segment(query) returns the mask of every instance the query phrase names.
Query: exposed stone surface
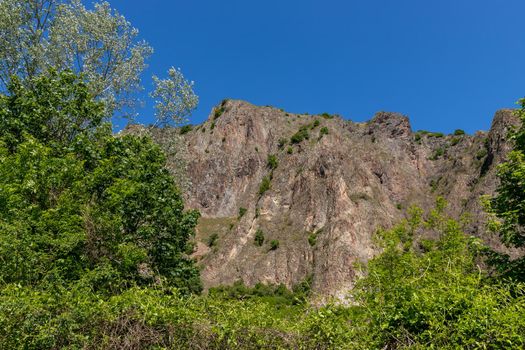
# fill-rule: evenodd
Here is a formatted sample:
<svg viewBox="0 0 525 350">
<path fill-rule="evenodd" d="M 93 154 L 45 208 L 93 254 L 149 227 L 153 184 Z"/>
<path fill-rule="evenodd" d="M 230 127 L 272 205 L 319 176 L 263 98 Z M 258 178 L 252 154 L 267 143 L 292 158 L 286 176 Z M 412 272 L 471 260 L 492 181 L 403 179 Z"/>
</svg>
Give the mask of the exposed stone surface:
<svg viewBox="0 0 525 350">
<path fill-rule="evenodd" d="M 389 227 L 403 218 L 408 207 L 414 204 L 428 209 L 432 206 L 437 195 L 442 195 L 450 202 L 450 211 L 459 215 L 468 212 L 473 213 L 469 233 L 486 238 L 493 246 L 499 243 L 485 234 L 479 197 L 483 194 L 492 194 L 496 188 L 495 166 L 501 162 L 509 148 L 506 137 L 509 126 L 518 122 L 509 109 L 497 112 L 490 131 L 460 136 L 413 132 L 407 117 L 394 113 L 379 112 L 368 123 L 356 123 L 335 117 L 289 114 L 273 107 L 257 107 L 245 102 L 230 100 L 215 108 L 206 122 L 182 136 L 177 136 L 173 129 L 157 130 L 153 133 L 160 143 L 171 137 L 181 137 L 191 185 L 185 194 L 187 207 L 199 209 L 203 215 L 196 238 L 200 241 L 195 255 L 202 265 L 202 277 L 206 287 L 222 284 L 231 284 L 240 278 L 250 286 L 258 282 L 286 284 L 289 288 L 309 276 L 313 276 L 313 290 L 321 294 L 342 297 L 352 287 L 356 274 L 355 262 L 365 262 L 376 253 L 371 237 L 379 227 Z M 305 125 L 310 138 L 290 145 L 290 137 Z M 261 247 L 253 244 L 257 229 L 264 231 L 265 243 Z M 271 177 L 271 187 L 260 195 L 259 187 L 264 177 Z M 270 154 L 276 155 L 279 165 L 272 171 L 266 162 Z M 219 235 L 215 246 L 207 247 L 205 242 L 214 232 Z M 279 240 L 279 248 L 270 250 L 270 240 Z M 242 217 L 238 218 L 240 207 L 248 209 Z M 328 128 L 328 134 L 321 134 L 322 127 Z"/>
</svg>

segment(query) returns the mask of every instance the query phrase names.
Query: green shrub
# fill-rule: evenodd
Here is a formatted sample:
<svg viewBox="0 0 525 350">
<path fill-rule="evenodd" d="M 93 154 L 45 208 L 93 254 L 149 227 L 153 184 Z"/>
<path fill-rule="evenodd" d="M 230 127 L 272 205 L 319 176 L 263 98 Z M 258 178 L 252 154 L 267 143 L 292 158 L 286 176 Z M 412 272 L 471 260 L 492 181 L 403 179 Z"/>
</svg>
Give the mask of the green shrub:
<svg viewBox="0 0 525 350">
<path fill-rule="evenodd" d="M 312 130 L 319 126 L 320 125 L 320 121 L 316 119 L 313 123 L 311 127 Z"/>
<path fill-rule="evenodd" d="M 270 154 L 268 156 L 267 162 L 267 166 L 272 170 L 276 169 L 278 165 L 278 161 L 276 155 Z"/>
<path fill-rule="evenodd" d="M 313 247 L 314 246 L 316 245 L 317 237 L 318 236 L 314 233 L 310 233 L 310 235 L 308 237 L 308 241 L 309 245 Z"/>
<path fill-rule="evenodd" d="M 291 137 L 290 142 L 293 144 L 297 144 L 302 142 L 303 140 L 308 139 L 309 139 L 308 127 L 307 125 L 302 127 Z"/>
<path fill-rule="evenodd" d="M 225 111 L 225 109 L 221 104 L 221 107 L 215 109 L 214 114 L 214 120 L 218 119 Z"/>
<path fill-rule="evenodd" d="M 321 116 L 326 119 L 333 119 L 334 117 L 333 115 L 329 115 L 331 114 L 324 112 L 326 113 L 322 113 Z"/>
<path fill-rule="evenodd" d="M 243 207 L 240 207 L 239 210 L 238 215 L 238 219 L 242 218 L 246 213 L 247 211 L 247 209 Z"/>
<path fill-rule="evenodd" d="M 270 250 L 275 250 L 279 248 L 279 241 L 274 239 L 270 241 Z"/>
<path fill-rule="evenodd" d="M 453 137 L 451 140 L 450 145 L 453 146 L 457 145 L 461 140 L 461 138 L 459 137 Z"/>
<path fill-rule="evenodd" d="M 210 235 L 207 240 L 206 243 L 208 247 L 213 247 L 217 245 L 219 236 L 217 233 L 214 233 Z"/>
<path fill-rule="evenodd" d="M 191 131 L 192 131 L 193 127 L 191 124 L 187 124 L 189 125 L 185 125 L 181 127 L 179 133 L 182 135 L 187 133 Z"/>
<path fill-rule="evenodd" d="M 458 136 L 466 134 L 465 133 L 465 131 L 461 129 L 457 129 L 454 131 L 454 135 Z"/>
<path fill-rule="evenodd" d="M 325 135 L 329 134 L 329 129 L 326 127 L 322 127 L 320 130 L 319 136 L 319 140 Z"/>
<path fill-rule="evenodd" d="M 446 203 L 440 197 L 434 209 L 424 216 L 421 209 L 411 208 L 408 218 L 391 230 L 379 232 L 377 237 L 382 253 L 368 262 L 365 277 L 358 281 L 352 295 L 358 310 L 353 319 L 354 325 L 364 321 L 367 326 L 356 328 L 355 340 L 369 348 L 439 348 L 443 349 L 464 348 L 519 348 L 525 345 L 525 320 L 517 320 L 515 312 L 524 308 L 525 302 L 523 285 L 491 283 L 479 268 L 479 255 L 483 246 L 480 241 L 462 232 L 460 223 L 444 215 Z M 423 239 L 424 232 L 430 230 L 437 236 L 435 240 Z M 519 295 L 516 299 L 509 296 L 515 292 Z M 501 332 L 502 326 L 508 330 Z"/>
<path fill-rule="evenodd" d="M 254 239 L 254 244 L 257 246 L 262 246 L 264 242 L 265 239 L 263 231 L 261 229 L 257 229 Z"/>
<path fill-rule="evenodd" d="M 414 136 L 414 140 L 417 142 L 420 142 L 421 140 L 421 135 L 420 133 L 416 133 Z"/>
<path fill-rule="evenodd" d="M 271 181 L 269 177 L 268 176 L 264 176 L 266 177 L 263 177 L 262 181 L 259 187 L 259 191 L 258 192 L 261 197 L 266 191 L 270 189 L 271 185 Z"/>
<path fill-rule="evenodd" d="M 288 141 L 286 138 L 280 138 L 278 142 L 278 148 L 281 149 L 285 146 Z"/>
<path fill-rule="evenodd" d="M 476 157 L 477 160 L 481 160 L 482 158 L 486 157 L 488 153 L 487 149 L 483 148 L 481 149 L 477 152 L 475 157 Z"/>
<path fill-rule="evenodd" d="M 436 160 L 443 156 L 445 151 L 444 148 L 437 148 L 429 159 L 432 160 Z"/>
<path fill-rule="evenodd" d="M 293 149 L 290 145 L 287 149 L 287 154 L 292 154 L 293 153 Z"/>
</svg>

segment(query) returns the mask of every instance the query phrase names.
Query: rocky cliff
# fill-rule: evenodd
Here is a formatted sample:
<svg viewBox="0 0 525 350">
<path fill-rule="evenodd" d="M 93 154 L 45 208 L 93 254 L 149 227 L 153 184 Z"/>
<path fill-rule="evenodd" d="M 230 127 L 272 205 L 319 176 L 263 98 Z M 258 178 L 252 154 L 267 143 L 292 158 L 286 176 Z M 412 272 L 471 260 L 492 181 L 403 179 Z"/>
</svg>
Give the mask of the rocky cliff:
<svg viewBox="0 0 525 350">
<path fill-rule="evenodd" d="M 337 116 L 294 114 L 270 107 L 258 107 L 242 101 L 227 100 L 215 108 L 206 122 L 182 134 L 176 129 L 159 129 L 154 131 L 155 138 L 164 146 L 175 140 L 186 164 L 184 171 L 191 182 L 186 188 L 185 194 L 188 207 L 200 210 L 202 215 L 197 231 L 197 243 L 194 255 L 202 266 L 202 278 L 206 287 L 243 280 L 248 286 L 257 283 L 283 283 L 289 287 L 311 277 L 313 290 L 321 295 L 342 297 L 352 286 L 356 276 L 355 263 L 365 261 L 375 254 L 372 236 L 379 227 L 389 227 L 403 218 L 409 205 L 431 208 L 437 195 L 443 195 L 450 203 L 450 211 L 458 215 L 472 213 L 469 233 L 483 237 L 496 246 L 497 241 L 485 233 L 479 198 L 481 194 L 492 194 L 496 186 L 495 167 L 501 162 L 509 148 L 506 137 L 509 126 L 517 122 L 511 110 L 497 111 L 490 131 L 467 135 L 448 135 L 412 130 L 408 118 L 400 114 L 379 112 L 367 123 L 356 123 Z"/>
</svg>

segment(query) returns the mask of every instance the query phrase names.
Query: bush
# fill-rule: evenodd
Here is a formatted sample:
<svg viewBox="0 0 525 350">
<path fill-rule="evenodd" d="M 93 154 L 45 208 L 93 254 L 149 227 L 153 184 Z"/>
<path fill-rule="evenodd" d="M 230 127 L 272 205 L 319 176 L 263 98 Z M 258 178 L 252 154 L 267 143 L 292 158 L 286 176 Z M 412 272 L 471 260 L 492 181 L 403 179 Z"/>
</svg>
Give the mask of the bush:
<svg viewBox="0 0 525 350">
<path fill-rule="evenodd" d="M 275 250 L 279 248 L 279 241 L 277 240 L 271 240 L 270 243 L 270 250 Z"/>
<path fill-rule="evenodd" d="M 263 177 L 262 181 L 259 187 L 259 191 L 258 192 L 261 197 L 266 191 L 270 189 L 271 185 L 271 181 L 269 177 L 268 176 L 264 176 L 266 177 Z"/>
<path fill-rule="evenodd" d="M 316 119 L 313 123 L 311 127 L 311 129 L 314 129 L 320 125 L 320 121 Z"/>
<path fill-rule="evenodd" d="M 480 150 L 476 153 L 476 156 L 475 156 L 477 160 L 480 160 L 487 156 L 488 152 L 487 149 L 484 148 Z"/>
<path fill-rule="evenodd" d="M 221 104 L 221 107 L 215 109 L 214 114 L 214 120 L 218 119 L 225 111 L 225 109 Z"/>
<path fill-rule="evenodd" d="M 322 113 L 321 116 L 326 119 L 333 119 L 334 117 L 333 115 L 329 115 L 331 114 L 324 112 L 326 113 Z"/>
<path fill-rule="evenodd" d="M 287 152 L 287 154 L 292 154 L 293 153 L 293 149 L 290 145 L 290 147 L 288 147 Z"/>
<path fill-rule="evenodd" d="M 183 135 L 193 130 L 193 127 L 190 123 L 189 125 L 185 125 L 181 127 L 179 132 L 181 136 L 182 135 Z"/>
<path fill-rule="evenodd" d="M 465 133 L 465 131 L 461 129 L 457 129 L 454 131 L 454 135 L 458 136 L 466 134 Z"/>
<path fill-rule="evenodd" d="M 329 134 L 329 131 L 327 127 L 322 127 L 320 130 L 319 136 L 319 140 L 325 135 Z"/>
<path fill-rule="evenodd" d="M 285 138 L 280 138 L 278 142 L 278 148 L 281 149 L 286 145 L 287 141 L 287 139 Z"/>
<path fill-rule="evenodd" d="M 442 156 L 443 156 L 445 151 L 443 148 L 439 148 L 435 150 L 433 154 L 429 159 L 432 160 L 436 160 Z"/>
<path fill-rule="evenodd" d="M 297 144 L 302 142 L 303 140 L 308 139 L 309 139 L 309 134 L 307 129 L 308 127 L 307 126 L 303 126 L 291 137 L 290 142 L 293 144 Z"/>
<path fill-rule="evenodd" d="M 262 246 L 264 243 L 265 238 L 264 235 L 263 231 L 259 229 L 257 229 L 254 239 L 254 244 L 257 246 Z"/>
<path fill-rule="evenodd" d="M 217 233 L 214 233 L 210 235 L 207 240 L 207 246 L 209 247 L 213 247 L 217 245 L 219 236 Z"/>
<path fill-rule="evenodd" d="M 272 170 L 276 169 L 278 165 L 278 161 L 276 155 L 270 154 L 269 156 L 268 154 L 267 165 L 271 170 Z"/>
<path fill-rule="evenodd" d="M 504 285 L 490 283 L 479 270 L 479 256 L 482 246 L 480 241 L 463 233 L 460 223 L 443 215 L 446 205 L 442 199 L 438 199 L 435 209 L 426 215 L 419 208 L 411 208 L 409 218 L 391 230 L 378 232 L 378 241 L 383 252 L 368 263 L 366 276 L 357 282 L 353 295 L 360 311 L 354 321 L 358 325 L 360 319 L 368 324 L 358 330 L 356 337 L 370 348 L 453 348 L 487 347 L 505 348 L 504 341 L 512 348 L 519 348 L 525 344 L 525 320 L 518 321 L 514 318 L 516 310 L 523 310 L 525 303 L 524 286 L 511 283 Z M 424 239 L 422 232 L 429 230 L 437 235 L 437 239 Z M 511 291 L 517 292 L 517 298 L 510 297 Z M 501 326 L 508 327 L 506 332 L 501 332 Z"/>
<path fill-rule="evenodd" d="M 316 245 L 317 235 L 315 233 L 311 233 L 308 237 L 308 241 L 309 245 L 313 247 L 314 246 Z"/>
<path fill-rule="evenodd" d="M 240 207 L 239 210 L 238 215 L 238 219 L 242 218 L 246 213 L 247 211 L 247 209 L 243 207 Z"/>
</svg>

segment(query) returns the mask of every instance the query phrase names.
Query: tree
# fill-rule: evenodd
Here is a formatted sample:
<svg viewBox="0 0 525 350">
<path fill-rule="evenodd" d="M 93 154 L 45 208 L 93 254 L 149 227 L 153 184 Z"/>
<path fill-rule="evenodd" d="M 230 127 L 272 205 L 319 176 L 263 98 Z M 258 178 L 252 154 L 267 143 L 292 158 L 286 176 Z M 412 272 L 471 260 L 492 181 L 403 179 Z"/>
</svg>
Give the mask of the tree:
<svg viewBox="0 0 525 350">
<path fill-rule="evenodd" d="M 0 95 L 0 135 L 11 151 L 24 139 L 25 135 L 29 134 L 37 140 L 45 144 L 58 144 L 62 146 L 73 141 L 80 133 L 92 131 L 102 124 L 104 113 L 103 105 L 99 102 L 94 101 L 87 85 L 76 75 L 70 71 L 59 73 L 54 70 L 50 70 L 47 75 L 43 75 L 36 79 L 31 80 L 32 88 L 28 89 L 18 77 L 14 76 L 7 89 L 7 95 Z"/>
<path fill-rule="evenodd" d="M 80 0 L 1 0 L 0 8 L 0 86 L 5 91 L 14 75 L 28 82 L 37 75 L 45 72 L 52 67 L 60 71 L 69 69 L 76 73 L 83 73 L 82 77 L 89 82 L 90 94 L 103 101 L 109 112 L 134 105 L 133 93 L 140 89 L 140 76 L 146 65 L 145 61 L 154 50 L 145 42 L 137 40 L 138 30 L 132 27 L 129 22 L 106 2 L 96 3 L 93 10 L 86 9 Z"/>
<path fill-rule="evenodd" d="M 525 247 L 525 99 L 521 99 L 518 103 L 522 106 L 516 113 L 522 124 L 516 129 L 511 131 L 509 135 L 510 139 L 513 143 L 513 149 L 508 155 L 508 160 L 498 166 L 498 171 L 497 175 L 500 181 L 496 196 L 493 197 L 488 204 L 488 212 L 494 215 L 494 219 L 490 223 L 490 227 L 493 231 L 498 233 L 504 244 L 508 247 L 522 248 Z M 513 260 L 508 255 L 492 252 L 493 261 L 504 275 L 525 281 L 525 257 L 518 258 Z"/>
<path fill-rule="evenodd" d="M 356 338 L 362 345 L 355 347 L 380 349 L 419 348 L 453 349 L 458 348 L 498 348 L 521 349 L 525 344 L 525 324 L 522 315 L 525 310 L 524 284 L 494 283 L 482 269 L 481 254 L 484 245 L 477 238 L 467 236 L 462 230 L 463 223 L 444 215 L 445 201 L 439 198 L 435 209 L 426 215 L 418 208 L 411 208 L 407 219 L 390 230 L 381 230 L 376 239 L 382 252 L 368 262 L 365 276 L 358 280 L 352 294 L 355 305 L 353 322 Z"/>
<path fill-rule="evenodd" d="M 85 83 L 70 72 L 62 72 L 32 77 L 28 88 L 14 80 L 8 86 L 9 95 L 0 96 L 0 258 L 0 284 L 12 283 L 46 289 L 80 284 L 103 293 L 115 294 L 133 285 L 165 285 L 177 287 L 186 292 L 200 290 L 199 272 L 185 254 L 189 238 L 193 235 L 199 214 L 195 211 L 185 211 L 182 197 L 167 169 L 165 156 L 149 137 L 113 136 L 110 123 L 102 123 L 103 103 L 94 101 Z"/>
<path fill-rule="evenodd" d="M 173 67 L 168 70 L 168 79 L 160 79 L 156 76 L 153 76 L 155 88 L 151 95 L 155 99 L 156 119 L 154 126 L 174 124 L 180 124 L 186 122 L 186 118 L 196 107 L 198 103 L 198 99 L 193 90 L 194 81 L 189 82 L 185 79 L 181 71 Z"/>
</svg>

